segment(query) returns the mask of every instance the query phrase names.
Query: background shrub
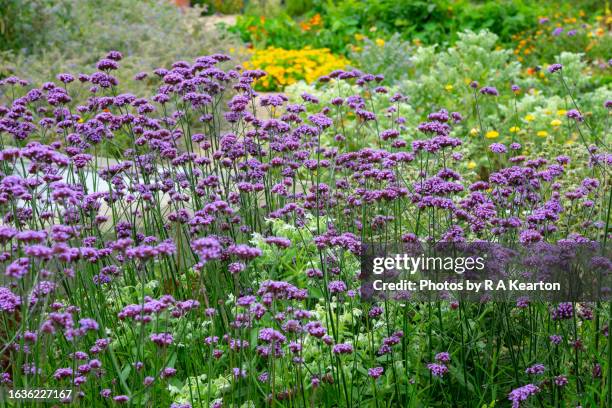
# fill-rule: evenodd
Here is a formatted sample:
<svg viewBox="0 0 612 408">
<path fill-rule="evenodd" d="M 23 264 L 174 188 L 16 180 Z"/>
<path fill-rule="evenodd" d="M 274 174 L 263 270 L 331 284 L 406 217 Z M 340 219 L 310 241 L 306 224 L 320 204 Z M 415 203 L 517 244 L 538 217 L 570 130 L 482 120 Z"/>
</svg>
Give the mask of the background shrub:
<svg viewBox="0 0 612 408">
<path fill-rule="evenodd" d="M 20 0 L 0 0 L 0 51 L 4 51 L 20 49 L 24 48 L 31 49 L 37 44 L 41 42 L 44 37 L 45 32 L 44 28 L 49 16 L 44 14 L 45 4 L 42 0 L 33 0 L 24 2 Z"/>
<path fill-rule="evenodd" d="M 542 1 L 537 3 L 521 0 L 513 1 L 507 0 L 478 2 L 467 0 L 345 0 L 341 1 L 315 0 L 308 2 L 286 1 L 284 7 L 279 8 L 280 1 L 251 1 L 244 18 L 239 18 L 234 30 L 240 33 L 243 40 L 259 44 L 263 41 L 264 46 L 274 46 L 286 48 L 300 48 L 307 44 L 322 48 L 329 48 L 335 52 L 348 53 L 356 34 L 389 38 L 396 32 L 405 40 L 416 40 L 428 44 L 450 44 L 458 40 L 458 33 L 465 29 L 488 29 L 498 35 L 503 43 L 510 43 L 514 34 L 530 29 L 541 16 L 552 16 L 560 13 L 572 17 L 576 12 L 576 3 L 569 1 Z M 579 4 L 585 16 L 595 15 L 604 11 L 603 3 L 588 0 Z M 322 25 L 316 30 L 300 30 L 300 24 L 318 13 L 321 17 Z"/>
<path fill-rule="evenodd" d="M 219 13 L 226 14 L 235 14 L 241 12 L 245 5 L 243 0 L 193 0 L 191 5 L 197 5 L 204 6 L 207 14 Z"/>
<path fill-rule="evenodd" d="M 141 1 L 109 0 L 102 2 L 94 0 L 62 0 L 43 5 L 42 14 L 49 17 L 45 30 L 45 46 L 11 52 L 4 55 L 0 70 L 5 77 L 16 73 L 38 85 L 61 72 L 92 72 L 96 61 L 112 49 L 120 50 L 124 53 L 123 69 L 117 77 L 123 83 L 140 71 L 150 71 L 159 67 L 166 67 L 174 61 L 184 59 L 192 59 L 198 56 L 218 52 L 226 52 L 237 45 L 234 36 L 226 32 L 205 27 L 200 18 L 200 8 L 181 10 L 165 0 L 147 0 Z M 129 92 L 140 93 L 150 86 L 147 81 L 130 81 Z"/>
</svg>

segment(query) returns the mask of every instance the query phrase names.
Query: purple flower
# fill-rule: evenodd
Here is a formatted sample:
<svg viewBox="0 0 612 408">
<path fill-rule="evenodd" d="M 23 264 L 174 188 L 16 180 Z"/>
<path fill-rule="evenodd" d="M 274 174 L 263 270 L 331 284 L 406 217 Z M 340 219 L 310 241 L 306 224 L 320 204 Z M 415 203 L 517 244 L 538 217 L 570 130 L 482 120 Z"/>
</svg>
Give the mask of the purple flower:
<svg viewBox="0 0 612 408">
<path fill-rule="evenodd" d="M 451 361 L 451 358 L 449 353 L 447 352 L 440 352 L 435 355 L 435 360 L 440 363 L 447 363 Z"/>
<path fill-rule="evenodd" d="M 118 403 L 121 404 L 126 403 L 129 401 L 129 397 L 125 395 L 119 395 L 114 397 L 113 396 L 113 400 Z"/>
<path fill-rule="evenodd" d="M 529 306 L 530 302 L 530 301 L 529 297 L 525 296 L 522 296 L 517 299 L 516 306 L 519 308 L 526 308 Z"/>
<path fill-rule="evenodd" d="M 582 122 L 584 119 L 580 112 L 578 110 L 574 109 L 567 111 L 566 115 L 568 118 L 576 120 L 578 122 Z"/>
<path fill-rule="evenodd" d="M 80 329 L 84 331 L 96 331 L 100 328 L 99 327 L 98 323 L 94 320 L 90 318 L 85 318 L 80 320 L 79 321 Z"/>
<path fill-rule="evenodd" d="M 251 260 L 257 257 L 262 255 L 262 251 L 258 248 L 248 246 L 243 244 L 233 245 L 228 248 L 228 251 L 239 258 L 245 260 Z"/>
<path fill-rule="evenodd" d="M 166 367 L 161 371 L 160 376 L 162 378 L 167 378 L 172 377 L 176 374 L 177 370 L 171 367 Z"/>
<path fill-rule="evenodd" d="M 562 375 L 558 375 L 560 376 L 555 377 L 554 382 L 558 387 L 563 387 L 568 384 L 568 378 Z"/>
<path fill-rule="evenodd" d="M 447 366 L 443 364 L 433 363 L 429 363 L 427 366 L 433 376 L 441 378 L 448 372 L 448 368 Z"/>
<path fill-rule="evenodd" d="M 326 116 L 322 114 L 315 114 L 309 116 L 308 119 L 319 128 L 324 129 L 329 127 L 334 123 L 331 119 Z"/>
<path fill-rule="evenodd" d="M 368 374 L 371 378 L 376 379 L 378 379 L 384 372 L 384 368 L 379 366 L 379 367 L 372 368 L 368 369 Z"/>
<path fill-rule="evenodd" d="M 74 374 L 71 368 L 60 368 L 58 369 L 57 369 L 53 375 L 53 376 L 56 380 L 60 380 L 64 378 L 70 377 Z"/>
<path fill-rule="evenodd" d="M 545 372 L 545 367 L 543 364 L 539 364 L 539 363 L 531 366 L 526 369 L 525 372 L 527 374 L 535 375 L 542 374 Z"/>
<path fill-rule="evenodd" d="M 558 71 L 562 70 L 563 66 L 561 64 L 555 63 L 556 64 L 551 64 L 548 68 L 548 72 L 550 73 L 554 73 Z"/>
<path fill-rule="evenodd" d="M 498 90 L 494 87 L 488 86 L 484 86 L 486 87 L 481 88 L 479 92 L 484 95 L 498 96 L 499 94 Z"/>
<path fill-rule="evenodd" d="M 235 379 L 244 378 L 246 377 L 246 370 L 235 367 L 235 368 L 232 369 L 232 372 L 233 376 Z"/>
<path fill-rule="evenodd" d="M 553 335 L 549 336 L 549 339 L 552 344 L 559 345 L 563 340 L 562 336 L 558 335 Z"/>
<path fill-rule="evenodd" d="M 30 264 L 28 258 L 20 258 L 8 265 L 5 272 L 6 276 L 14 278 L 19 279 L 26 275 L 28 273 Z"/>
<path fill-rule="evenodd" d="M 573 310 L 574 312 L 573 304 L 570 302 L 559 303 L 556 308 L 552 310 L 552 320 L 558 320 L 571 319 L 573 316 Z"/>
<path fill-rule="evenodd" d="M 347 286 L 346 285 L 343 281 L 337 280 L 338 281 L 333 281 L 328 284 L 328 288 L 331 293 L 342 293 L 346 291 L 347 290 Z"/>
<path fill-rule="evenodd" d="M 507 153 L 507 149 L 506 146 L 500 143 L 494 143 L 489 146 L 490 150 L 494 153 L 500 154 Z"/>
<path fill-rule="evenodd" d="M 118 51 L 112 50 L 107 54 L 106 58 L 115 61 L 120 61 L 123 57 L 123 55 Z"/>
<path fill-rule="evenodd" d="M 96 68 L 101 71 L 107 71 L 114 70 L 118 69 L 118 64 L 114 61 L 110 59 L 102 59 L 96 64 Z"/>
<path fill-rule="evenodd" d="M 353 352 L 353 347 L 351 344 L 347 343 L 340 343 L 335 345 L 334 345 L 332 349 L 333 353 L 337 355 L 344 354 L 349 354 Z"/>
<path fill-rule="evenodd" d="M 285 336 L 279 332 L 271 328 L 266 328 L 259 331 L 258 339 L 263 341 L 267 343 L 283 343 L 287 340 Z"/>
<path fill-rule="evenodd" d="M 368 314 L 369 317 L 371 318 L 375 318 L 381 315 L 382 315 L 383 311 L 384 311 L 382 307 L 376 306 L 375 306 L 371 308 Z"/>
<path fill-rule="evenodd" d="M 519 242 L 524 245 L 527 244 L 541 241 L 542 239 L 542 235 L 537 231 L 532 229 L 528 229 L 521 232 L 519 238 Z"/>
<path fill-rule="evenodd" d="M 554 36 L 558 36 L 563 33 L 564 29 L 561 27 L 557 27 L 552 31 L 552 35 Z"/>
<path fill-rule="evenodd" d="M 60 73 L 59 75 L 58 73 L 57 79 L 62 82 L 67 84 L 72 82 L 75 80 L 74 76 L 71 75 L 66 73 Z"/>
<path fill-rule="evenodd" d="M 172 344 L 174 339 L 172 335 L 169 333 L 154 333 L 150 335 L 150 340 L 157 345 L 163 347 L 167 346 Z"/>
<path fill-rule="evenodd" d="M 463 116 L 458 112 L 452 112 L 451 115 L 452 118 L 455 123 L 460 123 L 462 120 L 463 122 Z"/>
<path fill-rule="evenodd" d="M 512 408 L 519 408 L 521 402 L 527 400 L 530 396 L 535 394 L 539 392 L 540 388 L 532 384 L 528 384 L 513 390 L 509 393 L 508 398 L 512 403 Z"/>
<path fill-rule="evenodd" d="M 267 244 L 276 246 L 280 248 L 287 248 L 291 245 L 291 241 L 289 239 L 282 237 L 268 237 L 264 239 Z"/>
<path fill-rule="evenodd" d="M 198 239 L 192 242 L 191 246 L 193 250 L 197 253 L 204 262 L 220 258 L 222 253 L 222 248 L 219 242 L 216 238 L 207 237 Z"/>
</svg>

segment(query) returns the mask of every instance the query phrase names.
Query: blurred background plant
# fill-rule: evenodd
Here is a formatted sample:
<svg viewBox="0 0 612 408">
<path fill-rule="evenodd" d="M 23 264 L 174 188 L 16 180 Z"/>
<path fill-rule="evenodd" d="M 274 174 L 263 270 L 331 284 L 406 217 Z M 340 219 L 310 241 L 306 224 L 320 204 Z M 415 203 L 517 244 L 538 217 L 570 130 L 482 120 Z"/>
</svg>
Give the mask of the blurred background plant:
<svg viewBox="0 0 612 408">
<path fill-rule="evenodd" d="M 387 81 L 393 83 L 406 78 L 411 64 L 411 56 L 413 55 L 415 48 L 411 43 L 404 41 L 397 32 L 386 41 L 380 38 L 372 39 L 358 35 L 362 43 L 354 46 L 349 55 L 353 65 L 366 72 L 371 72 L 384 75 Z"/>
<path fill-rule="evenodd" d="M 35 22 L 42 25 L 41 29 L 44 33 L 44 38 L 32 37 L 27 44 L 20 39 L 27 36 L 27 30 L 18 36 L 13 36 L 15 47 L 5 46 L 0 63 L 0 77 L 16 74 L 37 84 L 41 83 L 61 72 L 93 73 L 95 62 L 112 49 L 121 50 L 125 58 L 117 78 L 122 82 L 141 71 L 150 71 L 159 67 L 167 67 L 174 61 L 182 59 L 193 59 L 198 56 L 219 52 L 232 52 L 240 60 L 238 39 L 229 32 L 205 25 L 200 18 L 202 7 L 179 9 L 167 0 L 143 0 L 139 1 L 109 0 L 102 2 L 95 0 L 62 0 L 50 1 L 34 0 L 35 5 L 25 5 L 26 13 L 32 13 L 32 21 L 20 23 L 23 27 L 29 27 Z M 151 85 L 146 81 L 129 81 L 129 92 L 142 93 Z"/>
<path fill-rule="evenodd" d="M 512 38 L 515 45 L 514 52 L 518 60 L 532 66 L 536 66 L 543 60 L 552 60 L 561 50 L 570 52 L 583 53 L 592 61 L 595 67 L 604 67 L 612 54 L 612 41 L 610 41 L 610 30 L 612 26 L 612 15 L 607 8 L 605 14 L 595 16 L 590 22 L 587 18 L 587 14 L 581 9 L 576 16 L 566 15 L 555 13 L 550 17 L 540 17 L 537 24 L 533 24 L 527 30 L 514 34 Z"/>
<path fill-rule="evenodd" d="M 612 17 L 605 3 L 591 0 L 581 1 L 579 10 L 574 2 L 544 0 L 537 3 L 525 1 L 422 0 L 191 0 L 192 7 L 177 9 L 170 0 L 110 0 L 103 3 L 95 0 L 0 0 L 0 64 L 0 77 L 19 72 L 35 82 L 63 71 L 86 70 L 110 48 L 121 49 L 127 57 L 121 80 L 136 73 L 136 63 L 148 71 L 176 60 L 219 51 L 232 53 L 238 61 L 253 57 L 252 67 L 269 67 L 278 74 L 267 77 L 268 84 L 258 83 L 259 90 L 279 90 L 295 81 L 314 77 L 312 68 L 300 68 L 288 59 L 305 55 L 288 51 L 328 49 L 331 66 L 338 66 L 339 55 L 350 59 L 351 65 L 364 71 L 383 73 L 389 85 L 409 79 L 419 71 L 411 62 L 417 52 L 423 58 L 429 51 L 420 49 L 434 44 L 441 49 L 462 41 L 462 31 L 486 29 L 497 35 L 495 44 L 488 45 L 488 50 L 511 49 L 515 59 L 523 64 L 525 75 L 537 78 L 541 74 L 540 67 L 549 63 L 562 51 L 582 53 L 591 73 L 601 76 L 597 81 L 608 84 L 611 78 L 606 67 L 612 51 L 611 31 Z M 242 14 L 209 18 L 222 24 L 207 23 L 204 14 Z M 481 54 L 469 70 L 475 70 L 489 55 Z M 145 80 L 137 85 L 143 89 L 149 85 Z M 309 50 L 307 60 L 316 61 Z M 246 47 L 256 50 L 246 55 Z M 270 63 L 273 58 L 280 58 L 279 63 Z M 443 74 L 456 80 L 458 76 Z"/>
<path fill-rule="evenodd" d="M 240 35 L 243 41 L 252 43 L 256 47 L 264 48 L 269 46 L 298 49 L 308 45 L 319 48 L 330 48 L 333 52 L 349 54 L 360 36 L 388 40 L 397 33 L 402 39 L 421 44 L 451 44 L 458 40 L 460 32 L 467 29 L 475 30 L 486 29 L 498 35 L 502 44 L 516 43 L 517 33 L 530 33 L 542 18 L 553 16 L 561 20 L 572 21 L 578 26 L 595 23 L 595 16 L 599 16 L 595 37 L 604 37 L 609 31 L 609 14 L 606 2 L 591 0 L 581 1 L 578 8 L 575 1 L 557 1 L 545 0 L 538 2 L 522 0 L 488 0 L 475 2 L 470 0 L 343 0 L 339 1 L 319 0 L 300 1 L 258 0 L 249 2 L 243 15 L 239 16 L 232 30 Z M 604 54 L 609 46 L 600 49 L 605 39 L 609 40 L 609 36 L 593 42 L 586 51 L 599 55 Z M 554 55 L 567 44 L 554 44 L 547 50 Z M 585 44 L 575 38 L 573 48 L 584 48 Z M 314 17 L 317 24 L 310 22 Z"/>
<path fill-rule="evenodd" d="M 28 1 L 16 0 L 0 0 L 0 52 L 22 49 L 27 49 L 31 50 L 37 45 L 43 42 L 46 33 L 45 29 L 51 16 L 45 12 L 47 8 L 47 1 L 43 0 L 32 0 Z"/>
<path fill-rule="evenodd" d="M 205 13 L 208 14 L 218 13 L 225 14 L 234 14 L 238 13 L 242 11 L 245 5 L 245 0 L 192 0 L 191 4 L 195 6 L 201 6 L 205 8 Z"/>
<path fill-rule="evenodd" d="M 568 147 L 581 142 L 579 133 L 568 131 L 567 111 L 574 108 L 572 100 L 559 96 L 567 93 L 559 78 L 551 78 L 546 65 L 534 75 L 526 75 L 524 66 L 515 59 L 511 48 L 500 48 L 498 36 L 483 29 L 478 32 L 467 31 L 458 34 L 459 40 L 451 47 L 424 46 L 416 47 L 399 63 L 387 66 L 385 82 L 391 83 L 388 93 L 405 95 L 405 102 L 397 106 L 390 106 L 386 97 L 373 93 L 366 105 L 372 111 L 389 112 L 376 123 L 383 129 L 399 122 L 403 137 L 410 142 L 416 135 L 414 130 L 428 113 L 443 106 L 450 111 L 460 111 L 466 120 L 454 127 L 455 135 L 466 141 L 461 149 L 467 169 L 485 176 L 489 158 L 482 153 L 493 143 L 520 143 L 529 151 L 545 151 L 552 156 L 562 154 Z M 592 135 L 605 135 L 609 123 L 590 119 L 607 117 L 606 101 L 612 100 L 612 89 L 589 67 L 583 53 L 562 52 L 549 61 L 563 65 L 563 77 L 585 117 Z M 356 150 L 376 145 L 379 137 L 377 128 L 355 116 L 349 117 L 342 124 L 344 131 L 360 136 L 356 138 L 336 138 L 331 135 L 322 138 L 322 143 L 328 146 L 341 147 Z M 286 88 L 285 93 L 291 98 L 296 98 L 305 93 L 312 95 L 324 103 L 330 103 L 335 97 L 346 98 L 359 92 L 360 86 L 341 83 L 334 92 L 321 89 L 318 83 L 311 84 L 301 81 Z M 372 40 L 363 40 L 376 53 L 392 52 L 382 50 L 390 45 L 390 41 L 377 46 Z M 496 87 L 499 96 L 484 96 L 477 91 L 484 86 Z M 352 55 L 352 64 L 363 66 L 368 62 L 358 60 L 366 52 L 365 48 Z M 371 68 L 376 68 L 376 58 L 372 56 Z M 364 68 L 364 72 L 381 73 Z M 472 82 L 478 82 L 476 88 L 471 87 Z"/>
</svg>

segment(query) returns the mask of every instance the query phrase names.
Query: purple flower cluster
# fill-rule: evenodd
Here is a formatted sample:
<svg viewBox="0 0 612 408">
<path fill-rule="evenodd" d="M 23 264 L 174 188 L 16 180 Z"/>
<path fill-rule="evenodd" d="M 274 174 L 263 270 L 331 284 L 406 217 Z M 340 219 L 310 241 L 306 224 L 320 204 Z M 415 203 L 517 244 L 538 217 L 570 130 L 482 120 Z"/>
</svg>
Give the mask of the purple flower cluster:
<svg viewBox="0 0 612 408">
<path fill-rule="evenodd" d="M 512 403 L 512 408 L 519 408 L 521 402 L 525 401 L 531 396 L 536 394 L 540 391 L 539 387 L 532 384 L 528 384 L 526 385 L 512 390 L 508 396 L 508 398 Z"/>
<path fill-rule="evenodd" d="M 305 388 L 293 381 L 308 373 L 309 393 L 321 388 L 340 390 L 342 363 L 373 357 L 362 376 L 369 383 L 383 376 L 387 362 L 402 358 L 412 343 L 395 325 L 396 315 L 412 326 L 421 310 L 403 302 L 401 312 L 393 302 L 371 303 L 362 315 L 353 312 L 361 297 L 355 260 L 365 252 L 364 238 L 394 237 L 408 245 L 422 241 L 463 243 L 469 240 L 517 241 L 526 245 L 543 245 L 562 236 L 567 242 L 586 243 L 606 227 L 595 213 L 608 186 L 597 178 L 599 169 L 612 161 L 606 152 L 590 146 L 588 165 L 561 155 L 552 160 L 528 155 L 531 145 L 493 143 L 487 148 L 494 153 L 491 166 L 475 175 L 460 173 L 468 147 L 463 114 L 439 108 L 412 130 L 399 112 L 407 96 L 389 93 L 381 76 L 340 69 L 321 79 L 320 87 L 331 96 L 327 106 L 308 93 L 295 102 L 283 94 L 258 96 L 252 86 L 266 73 L 226 67 L 227 57 L 215 54 L 135 76 L 157 85 L 154 94 L 147 97 L 121 93 L 115 75 L 123 56 L 114 50 L 98 62 L 93 74 L 59 74 L 56 81 L 23 90 L 0 108 L 0 270 L 0 313 L 7 316 L 5 352 L 12 364 L 3 365 L 2 383 L 51 375 L 53 382 L 73 385 L 87 404 L 94 396 L 119 404 L 142 403 L 136 399 L 175 376 L 181 384 L 207 366 L 206 380 L 229 379 L 232 387 L 253 379 L 271 395 L 256 402 L 291 399 Z M 453 350 L 437 353 L 427 368 L 438 379 L 448 375 Z M 563 302 L 549 311 L 556 326 L 575 316 L 573 304 Z M 540 389 L 530 384 L 512 391 L 508 397 L 514 408 Z M 42 346 L 59 361 L 50 370 L 35 359 Z M 471 84 L 476 99 L 500 95 L 495 87 Z M 354 148 L 353 141 L 369 131 L 378 147 Z M 581 324 L 590 324 L 594 307 L 584 304 L 576 310 Z M 339 80 L 349 83 L 355 95 L 336 95 Z M 518 313 L 527 313 L 534 303 L 525 297 L 517 302 Z M 470 310 L 453 300 L 450 312 L 463 316 Z M 372 334 L 365 343 L 355 337 L 363 324 Z M 0 86 L 30 86 L 16 78 L 5 78 Z M 573 109 L 566 113 L 568 120 L 584 122 L 581 112 Z M 542 363 L 525 369 L 530 376 L 545 373 Z M 372 102 L 372 94 L 389 108 L 380 112 Z M 579 208 L 590 215 L 584 219 L 571 218 Z M 559 375 L 553 382 L 563 388 L 569 380 Z M 267 109 L 265 117 L 250 108 L 259 105 Z M 572 344 L 577 352 L 586 348 L 577 338 Z M 354 117 L 358 133 L 344 125 Z M 562 344 L 561 336 L 550 336 L 551 344 Z M 606 268 L 606 259 L 595 260 L 594 266 Z M 589 175 L 572 183 L 573 173 Z M 500 251 L 494 258 L 501 261 L 508 254 Z M 81 91 L 88 94 L 84 100 L 75 100 Z M 539 267 L 546 260 L 528 260 Z M 144 338 L 145 350 L 134 343 Z M 549 72 L 563 69 L 554 63 Z"/>
</svg>

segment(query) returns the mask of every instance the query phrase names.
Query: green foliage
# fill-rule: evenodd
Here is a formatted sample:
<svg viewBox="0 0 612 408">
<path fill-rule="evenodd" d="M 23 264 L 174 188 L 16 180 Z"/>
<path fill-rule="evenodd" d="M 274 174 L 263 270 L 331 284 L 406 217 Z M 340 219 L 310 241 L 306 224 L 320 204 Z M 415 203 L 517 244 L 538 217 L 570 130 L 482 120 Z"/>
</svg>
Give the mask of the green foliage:
<svg viewBox="0 0 612 408">
<path fill-rule="evenodd" d="M 272 45 L 282 48 L 289 49 L 295 49 L 302 48 L 306 45 L 306 41 L 302 38 L 298 24 L 287 14 L 282 13 L 271 19 L 250 14 L 238 16 L 235 26 L 230 27 L 230 31 L 238 34 L 242 41 L 252 43 L 259 48 L 265 48 Z"/>
<path fill-rule="evenodd" d="M 244 7 L 244 0 L 192 0 L 191 5 L 199 5 L 204 7 L 207 14 L 217 13 L 226 14 L 235 14 L 241 12 Z"/>
<path fill-rule="evenodd" d="M 32 0 L 24 2 L 19 0 L 0 0 L 0 51 L 15 50 L 25 48 L 31 49 L 43 40 L 45 32 L 44 28 L 49 16 L 43 12 L 45 3 L 41 0 Z"/>
<path fill-rule="evenodd" d="M 398 32 L 404 40 L 418 40 L 427 44 L 450 44 L 459 39 L 458 33 L 466 29 L 478 30 L 487 29 L 497 34 L 503 43 L 512 42 L 512 36 L 533 26 L 540 16 L 562 12 L 575 13 L 575 4 L 567 1 L 558 2 L 544 1 L 536 3 L 522 0 L 512 1 L 508 0 L 475 2 L 470 0 L 344 0 L 340 1 L 322 0 L 312 0 L 312 8 L 305 2 L 289 1 L 282 12 L 269 13 L 265 10 L 272 9 L 277 10 L 278 4 L 274 2 L 256 1 L 257 7 L 251 7 L 245 17 L 239 20 L 235 28 L 244 40 L 258 44 L 263 40 L 266 46 L 288 47 L 302 47 L 308 44 L 328 48 L 335 52 L 347 53 L 350 49 L 347 45 L 353 42 L 356 34 L 387 39 Z M 300 22 L 306 22 L 317 13 L 322 17 L 322 26 L 312 30 L 300 30 Z M 593 12 L 602 12 L 602 4 L 585 3 L 584 8 Z M 303 15 L 294 21 L 290 16 Z M 266 18 L 264 22 L 259 22 L 260 15 Z M 279 19 L 280 23 L 270 22 Z"/>
<path fill-rule="evenodd" d="M 285 0 L 285 5 L 286 11 L 289 15 L 294 16 L 300 16 L 308 13 L 313 8 L 314 4 L 314 0 Z"/>
<path fill-rule="evenodd" d="M 206 30 L 199 20 L 200 9 L 180 10 L 165 0 L 130 1 L 126 0 L 108 0 L 101 2 L 94 0 L 60 0 L 51 5 L 46 5 L 43 14 L 53 16 L 45 33 L 45 45 L 31 49 L 19 51 L 6 55 L 0 65 L 0 73 L 6 76 L 16 74 L 37 84 L 43 83 L 61 72 L 92 73 L 97 60 L 113 49 L 123 53 L 122 69 L 117 74 L 120 82 L 127 82 L 138 72 L 168 66 L 174 61 L 181 59 L 193 59 L 198 56 L 218 52 L 225 52 L 236 43 L 232 35 L 216 30 Z M 152 86 L 146 81 L 129 81 L 131 87 L 126 91 L 143 94 Z"/>
<path fill-rule="evenodd" d="M 417 48 L 406 57 L 384 71 L 387 81 L 392 84 L 388 94 L 399 92 L 408 98 L 408 102 L 395 107 L 397 114 L 379 119 L 378 128 L 353 118 L 342 122 L 342 133 L 359 135 L 342 141 L 334 140 L 334 132 L 322 138 L 323 144 L 355 150 L 378 144 L 379 129 L 391 128 L 395 119 L 400 116 L 409 142 L 414 135 L 413 131 L 428 113 L 441 107 L 460 112 L 465 118 L 462 124 L 455 127 L 457 136 L 469 138 L 462 151 L 465 157 L 475 162 L 478 170 L 488 165 L 487 158 L 482 152 L 488 149 L 487 144 L 495 142 L 509 143 L 517 141 L 537 151 L 546 151 L 550 157 L 561 154 L 570 146 L 580 142 L 579 135 L 573 131 L 568 138 L 565 111 L 576 108 L 571 100 L 559 97 L 567 92 L 559 77 L 545 73 L 535 76 L 525 75 L 523 66 L 512 58 L 512 50 L 498 47 L 498 37 L 487 31 L 476 33 L 468 31 L 458 34 L 459 39 L 454 46 L 444 49 L 433 46 Z M 571 91 L 574 99 L 582 112 L 588 112 L 585 121 L 591 129 L 588 141 L 593 144 L 599 135 L 605 134 L 607 123 L 590 119 L 606 117 L 605 101 L 612 98 L 610 87 L 600 83 L 593 75 L 587 74 L 587 65 L 582 54 L 564 52 L 549 62 L 563 64 L 563 79 Z M 324 103 L 330 103 L 333 98 L 359 94 L 360 86 L 338 83 L 333 93 L 302 82 L 288 87 L 285 91 L 293 98 L 305 93 L 313 94 Z M 378 112 L 387 111 L 390 105 L 385 95 L 373 94 L 371 101 L 367 101 L 367 109 Z M 475 80 L 482 86 L 495 86 L 501 94 L 497 97 L 482 96 L 468 85 Z M 364 72 L 375 73 L 376 57 L 371 57 L 370 63 L 354 59 Z M 495 131 L 499 134 L 492 139 L 481 140 L 486 131 Z M 509 89 L 512 84 L 520 85 L 521 91 L 515 94 Z M 383 47 L 371 43 L 381 54 Z M 478 113 L 475 108 L 475 94 L 478 98 Z M 539 131 L 545 131 L 547 136 L 536 136 Z M 372 51 L 364 51 L 368 56 Z"/>
<path fill-rule="evenodd" d="M 350 59 L 358 68 L 367 72 L 372 72 L 384 75 L 386 80 L 393 83 L 406 77 L 411 66 L 411 56 L 414 52 L 414 48 L 407 42 L 401 39 L 400 35 L 396 33 L 388 40 L 382 44 L 377 44 L 369 38 L 365 38 L 361 47 L 355 50 L 350 53 Z"/>
</svg>

